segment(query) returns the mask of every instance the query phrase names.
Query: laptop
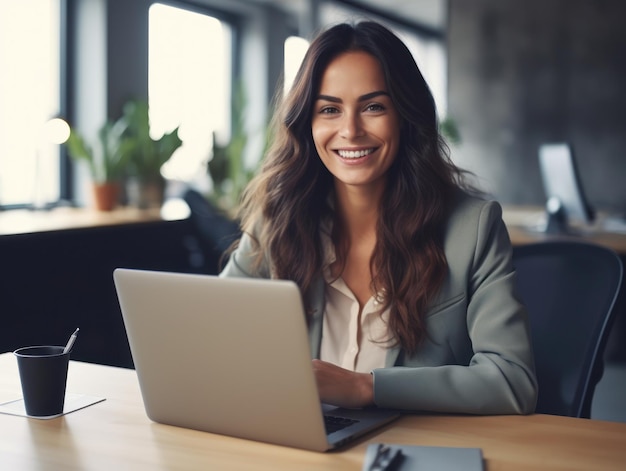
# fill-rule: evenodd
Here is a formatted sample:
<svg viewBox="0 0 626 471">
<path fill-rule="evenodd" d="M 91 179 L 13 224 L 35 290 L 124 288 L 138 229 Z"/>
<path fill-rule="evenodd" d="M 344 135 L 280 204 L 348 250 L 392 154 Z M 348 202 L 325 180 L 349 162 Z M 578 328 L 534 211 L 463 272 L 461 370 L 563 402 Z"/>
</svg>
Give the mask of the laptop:
<svg viewBox="0 0 626 471">
<path fill-rule="evenodd" d="M 397 411 L 373 408 L 343 409 L 320 403 L 312 367 L 306 322 L 299 289 L 295 283 L 288 281 L 236 278 L 118 268 L 114 272 L 114 281 L 147 416 L 154 422 L 292 447 L 318 451 L 335 449 L 399 416 Z"/>
</svg>

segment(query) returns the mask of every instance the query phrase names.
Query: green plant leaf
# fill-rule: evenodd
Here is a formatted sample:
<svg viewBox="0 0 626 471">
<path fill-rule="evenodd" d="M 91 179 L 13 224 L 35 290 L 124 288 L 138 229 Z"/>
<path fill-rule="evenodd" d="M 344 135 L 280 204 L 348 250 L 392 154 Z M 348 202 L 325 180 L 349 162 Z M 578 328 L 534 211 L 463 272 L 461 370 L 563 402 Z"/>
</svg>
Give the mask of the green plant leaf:
<svg viewBox="0 0 626 471">
<path fill-rule="evenodd" d="M 450 143 L 455 144 L 461 144 L 461 139 L 460 133 L 456 122 L 451 118 L 447 117 L 439 123 L 440 132 Z"/>
<path fill-rule="evenodd" d="M 179 127 L 155 140 L 150 137 L 149 109 L 147 102 L 134 100 L 127 103 L 124 107 L 124 112 L 121 120 L 126 126 L 123 135 L 125 139 L 123 150 L 128 157 L 127 161 L 131 174 L 140 179 L 160 179 L 160 170 L 163 165 L 182 144 L 182 140 L 178 136 Z"/>
</svg>

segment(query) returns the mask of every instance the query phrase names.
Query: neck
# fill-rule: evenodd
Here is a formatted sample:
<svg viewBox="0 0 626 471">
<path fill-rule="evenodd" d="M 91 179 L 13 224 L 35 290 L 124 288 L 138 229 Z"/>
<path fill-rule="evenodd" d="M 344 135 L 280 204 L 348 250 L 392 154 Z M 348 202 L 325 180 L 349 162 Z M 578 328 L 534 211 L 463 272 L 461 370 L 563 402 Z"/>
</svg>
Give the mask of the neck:
<svg viewBox="0 0 626 471">
<path fill-rule="evenodd" d="M 380 202 L 382 197 L 382 188 L 367 188 L 343 185 L 336 185 L 336 203 L 337 215 L 342 221 L 342 227 L 345 232 L 342 236 L 345 237 L 350 244 L 364 239 L 375 240 L 376 228 L 378 219 Z"/>
</svg>

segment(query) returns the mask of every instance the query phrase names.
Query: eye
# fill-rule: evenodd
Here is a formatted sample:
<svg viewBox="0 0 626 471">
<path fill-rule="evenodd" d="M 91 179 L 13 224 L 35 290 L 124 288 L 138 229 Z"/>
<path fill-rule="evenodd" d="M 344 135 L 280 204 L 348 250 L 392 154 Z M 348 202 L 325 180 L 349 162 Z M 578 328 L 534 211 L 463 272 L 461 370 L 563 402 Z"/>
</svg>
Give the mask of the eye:
<svg viewBox="0 0 626 471">
<path fill-rule="evenodd" d="M 319 111 L 320 114 L 331 114 L 338 113 L 339 111 L 336 107 L 332 106 L 323 106 Z"/>
<path fill-rule="evenodd" d="M 378 103 L 370 103 L 365 107 L 365 111 L 372 112 L 381 112 L 385 110 L 386 108 L 382 105 Z"/>
</svg>

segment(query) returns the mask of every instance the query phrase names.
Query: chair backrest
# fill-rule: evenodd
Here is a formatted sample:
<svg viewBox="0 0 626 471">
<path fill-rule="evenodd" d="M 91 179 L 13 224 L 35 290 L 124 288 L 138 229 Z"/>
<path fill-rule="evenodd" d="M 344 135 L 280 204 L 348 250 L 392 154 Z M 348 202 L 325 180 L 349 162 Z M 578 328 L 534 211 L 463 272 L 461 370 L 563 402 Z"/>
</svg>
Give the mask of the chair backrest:
<svg viewBox="0 0 626 471">
<path fill-rule="evenodd" d="M 238 222 L 227 217 L 207 200 L 201 193 L 194 189 L 190 188 L 183 193 L 182 197 L 189 207 L 191 213 L 190 218 L 200 238 L 201 248 L 206 259 L 207 271 L 211 274 L 217 274 L 220 270 L 219 262 L 222 255 L 230 246 L 231 244 L 241 236 L 241 232 Z"/>
<path fill-rule="evenodd" d="M 619 256 L 610 249 L 589 243 L 563 240 L 516 246 L 513 251 L 513 259 L 516 270 L 518 292 L 528 308 L 539 390 L 536 412 L 557 415 L 589 418 L 594 390 L 603 373 L 603 355 L 614 314 L 614 307 L 621 285 L 623 267 Z"/>
</svg>

